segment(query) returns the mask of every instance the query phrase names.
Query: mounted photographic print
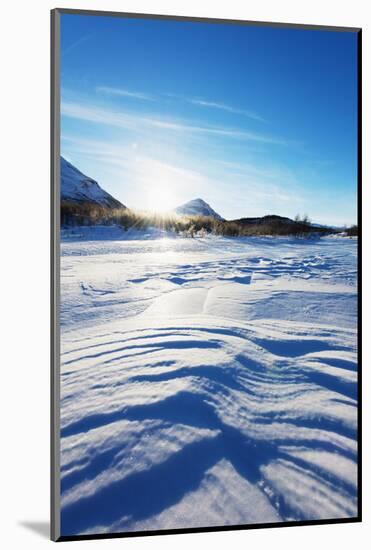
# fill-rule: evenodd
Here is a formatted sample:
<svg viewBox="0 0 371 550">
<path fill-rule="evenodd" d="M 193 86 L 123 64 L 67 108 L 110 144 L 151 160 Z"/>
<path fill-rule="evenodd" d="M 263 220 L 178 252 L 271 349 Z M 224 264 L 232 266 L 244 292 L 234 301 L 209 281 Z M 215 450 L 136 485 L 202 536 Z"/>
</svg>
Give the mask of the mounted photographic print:
<svg viewBox="0 0 371 550">
<path fill-rule="evenodd" d="M 359 314 L 360 136 L 361 29 L 66 10 L 52 11 L 52 539 L 59 540 L 361 521 L 359 440 L 360 412 Z"/>
</svg>

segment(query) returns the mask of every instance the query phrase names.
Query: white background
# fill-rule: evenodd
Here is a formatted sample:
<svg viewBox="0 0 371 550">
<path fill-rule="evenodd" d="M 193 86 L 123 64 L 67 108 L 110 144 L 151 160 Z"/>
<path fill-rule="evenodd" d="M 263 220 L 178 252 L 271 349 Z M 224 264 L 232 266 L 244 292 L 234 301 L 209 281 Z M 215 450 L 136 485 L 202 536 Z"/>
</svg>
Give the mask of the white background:
<svg viewBox="0 0 371 550">
<path fill-rule="evenodd" d="M 370 68 L 371 19 L 367 9 L 368 1 L 356 0 L 258 0 L 254 2 L 233 0 L 219 2 L 208 0 L 73 0 L 61 0 L 61 6 L 50 0 L 10 0 L 2 5 L 0 21 L 1 130 L 2 136 L 0 194 L 1 277 L 0 294 L 1 344 L 0 351 L 0 417 L 1 421 L 0 442 L 0 543 L 3 548 L 38 548 L 54 544 L 48 540 L 49 498 L 49 140 L 49 68 L 50 44 L 49 9 L 59 7 L 183 15 L 363 27 L 364 163 L 364 236 L 365 248 L 369 246 L 370 228 L 370 174 L 366 152 L 370 153 Z M 123 545 L 130 550 L 180 548 L 202 548 L 206 546 L 242 548 L 312 548 L 366 548 L 367 537 L 371 541 L 370 516 L 370 432 L 370 405 L 367 399 L 364 405 L 364 524 L 302 527 L 221 533 L 183 535 L 67 543 L 82 548 L 116 548 Z M 366 334 L 370 331 L 368 268 L 371 259 L 365 249 L 363 298 L 365 333 L 363 387 L 370 394 L 369 347 Z"/>
</svg>

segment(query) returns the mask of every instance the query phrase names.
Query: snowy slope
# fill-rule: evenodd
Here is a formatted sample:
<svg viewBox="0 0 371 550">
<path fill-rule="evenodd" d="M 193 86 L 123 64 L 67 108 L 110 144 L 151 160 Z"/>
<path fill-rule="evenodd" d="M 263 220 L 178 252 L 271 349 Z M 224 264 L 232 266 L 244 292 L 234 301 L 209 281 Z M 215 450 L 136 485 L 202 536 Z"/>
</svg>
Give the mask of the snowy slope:
<svg viewBox="0 0 371 550">
<path fill-rule="evenodd" d="M 212 217 L 216 219 L 222 220 L 222 217 L 213 210 L 210 205 L 206 203 L 203 199 L 197 198 L 186 203 L 176 208 L 175 212 L 180 215 L 191 216 L 205 216 Z"/>
<path fill-rule="evenodd" d="M 61 274 L 62 297 L 61 310 L 61 420 L 62 534 L 96 533 L 352 517 L 357 513 L 357 365 L 356 240 L 333 238 L 306 240 L 282 238 L 206 239 L 88 240 L 66 234 L 62 243 Z"/>
<path fill-rule="evenodd" d="M 85 175 L 76 168 L 61 156 L 61 200 L 66 200 L 79 203 L 86 202 L 97 204 L 104 207 L 117 208 L 124 207 L 121 203 L 101 188 L 97 182 L 91 178 Z"/>
</svg>

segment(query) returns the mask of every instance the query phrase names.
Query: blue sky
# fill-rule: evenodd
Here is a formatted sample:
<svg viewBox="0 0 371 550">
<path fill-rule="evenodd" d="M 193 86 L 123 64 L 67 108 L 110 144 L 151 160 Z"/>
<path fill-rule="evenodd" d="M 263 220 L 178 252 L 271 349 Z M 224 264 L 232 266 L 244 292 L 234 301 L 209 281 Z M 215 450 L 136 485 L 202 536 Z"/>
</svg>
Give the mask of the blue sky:
<svg viewBox="0 0 371 550">
<path fill-rule="evenodd" d="M 356 223 L 357 161 L 357 38 L 354 32 L 333 32 L 177 21 L 171 21 L 63 14 L 61 28 L 61 67 L 62 115 L 61 150 L 63 155 L 82 171 L 97 180 L 101 186 L 131 208 L 165 210 L 197 197 L 203 198 L 218 212 L 228 219 L 273 213 L 293 217 L 298 213 L 308 214 L 314 222 L 340 224 Z"/>
</svg>

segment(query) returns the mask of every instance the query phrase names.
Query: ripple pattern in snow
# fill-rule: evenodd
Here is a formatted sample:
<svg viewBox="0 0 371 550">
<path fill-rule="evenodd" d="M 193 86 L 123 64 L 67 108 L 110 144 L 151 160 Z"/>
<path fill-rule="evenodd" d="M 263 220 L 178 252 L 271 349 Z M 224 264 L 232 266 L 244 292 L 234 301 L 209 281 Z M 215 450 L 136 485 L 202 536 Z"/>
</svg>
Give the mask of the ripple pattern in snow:
<svg viewBox="0 0 371 550">
<path fill-rule="evenodd" d="M 357 384 L 355 242 L 327 239 L 309 244 L 279 241 L 274 247 L 265 239 L 231 241 L 215 239 L 208 243 L 150 242 L 66 242 L 63 246 L 62 271 L 62 299 L 61 448 L 62 531 L 63 535 L 166 529 L 352 517 L 357 515 Z M 190 247 L 186 255 L 180 246 Z M 116 246 L 115 253 L 106 250 Z"/>
</svg>

